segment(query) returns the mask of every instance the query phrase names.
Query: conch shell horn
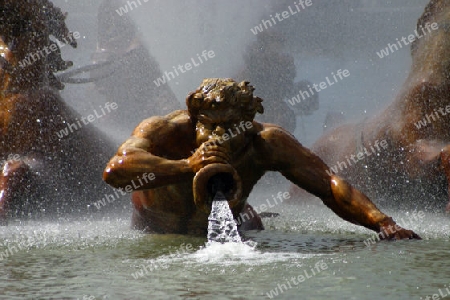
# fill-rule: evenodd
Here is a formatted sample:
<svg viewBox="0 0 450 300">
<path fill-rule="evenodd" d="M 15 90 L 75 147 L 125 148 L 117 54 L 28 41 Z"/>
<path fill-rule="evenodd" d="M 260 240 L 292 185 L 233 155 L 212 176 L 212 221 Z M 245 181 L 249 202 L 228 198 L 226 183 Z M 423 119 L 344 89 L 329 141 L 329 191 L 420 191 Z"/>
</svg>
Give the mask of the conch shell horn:
<svg viewBox="0 0 450 300">
<path fill-rule="evenodd" d="M 231 165 L 225 164 L 215 163 L 206 166 L 199 170 L 196 174 L 193 181 L 193 195 L 196 206 L 208 213 L 211 211 L 211 204 L 217 192 L 222 192 L 227 200 L 231 209 L 240 202 L 242 195 L 242 181 L 236 170 Z"/>
</svg>

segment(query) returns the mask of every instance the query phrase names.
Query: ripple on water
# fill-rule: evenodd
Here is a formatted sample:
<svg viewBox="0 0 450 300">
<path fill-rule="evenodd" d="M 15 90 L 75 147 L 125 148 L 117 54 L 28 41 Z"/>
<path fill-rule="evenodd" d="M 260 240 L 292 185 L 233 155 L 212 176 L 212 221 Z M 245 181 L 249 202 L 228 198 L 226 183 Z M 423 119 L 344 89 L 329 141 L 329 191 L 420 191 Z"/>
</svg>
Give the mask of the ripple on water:
<svg viewBox="0 0 450 300">
<path fill-rule="evenodd" d="M 448 216 L 426 212 L 423 219 L 408 226 L 422 236 L 424 241 L 403 241 L 391 243 L 379 242 L 367 248 L 363 241 L 373 234 L 370 230 L 343 221 L 322 205 L 303 206 L 280 205 L 272 209 L 280 213 L 280 217 L 262 220 L 267 230 L 245 232 L 242 236 L 244 243 L 207 243 L 206 237 L 143 234 L 129 229 L 129 215 L 118 219 L 50 222 L 30 222 L 0 228 L 0 251 L 8 249 L 7 245 L 27 244 L 25 249 L 0 262 L 0 290 L 9 298 L 82 299 L 84 295 L 94 295 L 98 299 L 188 299 L 261 299 L 269 291 L 312 268 L 321 260 L 329 267 L 315 277 L 284 292 L 276 299 L 294 299 L 300 294 L 306 299 L 419 299 L 449 285 L 450 267 L 446 258 L 448 246 L 449 223 Z M 397 211 L 386 211 L 397 220 L 410 216 L 413 212 Z M 152 270 L 136 279 L 132 276 L 150 265 Z M 224 289 L 218 282 L 226 282 L 228 289 Z M 180 251 L 182 244 L 187 251 Z"/>
</svg>

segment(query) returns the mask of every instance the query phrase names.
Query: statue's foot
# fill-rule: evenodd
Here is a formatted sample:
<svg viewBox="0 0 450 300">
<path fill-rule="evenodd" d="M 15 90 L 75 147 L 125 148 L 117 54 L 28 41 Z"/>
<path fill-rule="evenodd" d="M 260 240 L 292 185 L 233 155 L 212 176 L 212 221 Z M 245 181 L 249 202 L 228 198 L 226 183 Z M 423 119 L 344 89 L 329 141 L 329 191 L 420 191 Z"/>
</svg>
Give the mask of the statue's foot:
<svg viewBox="0 0 450 300">
<path fill-rule="evenodd" d="M 380 224 L 380 229 L 378 234 L 381 240 L 391 240 L 412 239 L 421 239 L 421 237 L 411 230 L 408 230 L 403 228 L 395 223 L 392 218 L 388 217 Z"/>
</svg>

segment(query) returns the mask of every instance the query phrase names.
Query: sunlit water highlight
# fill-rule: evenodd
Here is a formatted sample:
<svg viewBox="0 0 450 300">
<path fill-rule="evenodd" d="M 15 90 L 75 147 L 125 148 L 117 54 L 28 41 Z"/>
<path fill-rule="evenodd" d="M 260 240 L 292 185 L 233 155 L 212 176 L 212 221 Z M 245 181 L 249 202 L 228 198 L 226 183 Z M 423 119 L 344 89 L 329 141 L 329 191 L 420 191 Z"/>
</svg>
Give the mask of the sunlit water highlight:
<svg viewBox="0 0 450 300">
<path fill-rule="evenodd" d="M 230 242 L 235 243 L 242 243 L 241 239 L 237 229 L 237 225 L 234 219 L 225 196 L 219 191 L 215 196 L 212 205 L 211 212 L 208 218 L 208 233 L 207 235 L 208 243 L 217 242 L 222 243 L 226 243 Z"/>
</svg>

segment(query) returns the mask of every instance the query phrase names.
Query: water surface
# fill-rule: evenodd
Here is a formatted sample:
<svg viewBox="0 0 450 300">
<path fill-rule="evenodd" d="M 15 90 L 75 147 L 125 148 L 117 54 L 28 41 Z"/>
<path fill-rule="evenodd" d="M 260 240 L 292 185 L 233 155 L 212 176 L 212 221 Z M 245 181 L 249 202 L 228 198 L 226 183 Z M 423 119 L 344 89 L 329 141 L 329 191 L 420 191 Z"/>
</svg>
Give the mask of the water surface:
<svg viewBox="0 0 450 300">
<path fill-rule="evenodd" d="M 447 215 L 425 213 L 425 217 L 410 226 L 425 239 L 418 241 L 377 242 L 369 247 L 363 242 L 373 234 L 368 230 L 342 221 L 323 205 L 305 204 L 297 206 L 283 204 L 272 209 L 282 214 L 277 218 L 263 220 L 267 230 L 246 232 L 243 236 L 244 240 L 257 243 L 240 244 L 234 243 L 206 245 L 206 237 L 193 237 L 178 235 L 152 235 L 130 230 L 128 216 L 111 217 L 107 220 L 90 220 L 52 223 L 32 222 L 0 228 L 0 250 L 3 255 L 0 261 L 0 299 L 164 299 L 269 299 L 269 295 L 277 299 L 416 299 L 440 292 L 445 294 L 450 282 L 450 264 L 447 258 L 449 241 Z M 390 212 L 396 219 L 405 218 L 413 212 L 394 212 Z M 4 256 L 6 250 L 10 257 Z"/>
</svg>

